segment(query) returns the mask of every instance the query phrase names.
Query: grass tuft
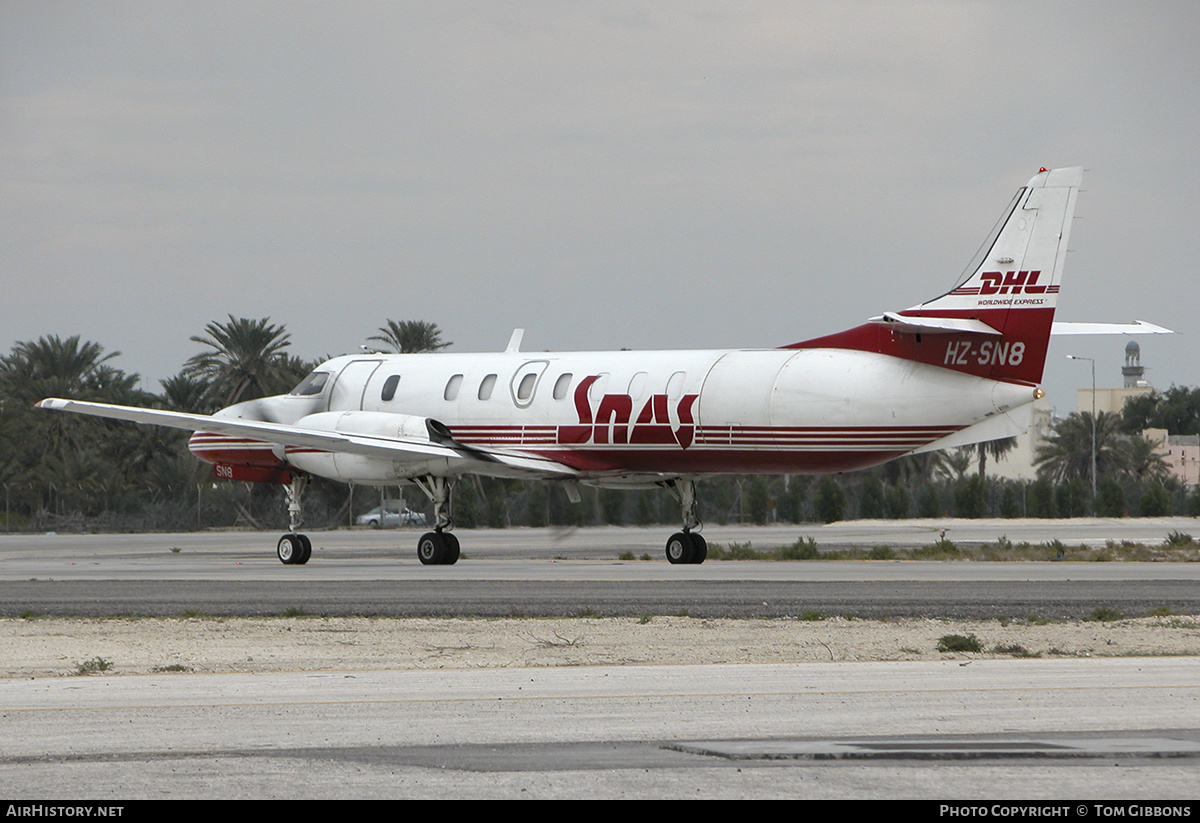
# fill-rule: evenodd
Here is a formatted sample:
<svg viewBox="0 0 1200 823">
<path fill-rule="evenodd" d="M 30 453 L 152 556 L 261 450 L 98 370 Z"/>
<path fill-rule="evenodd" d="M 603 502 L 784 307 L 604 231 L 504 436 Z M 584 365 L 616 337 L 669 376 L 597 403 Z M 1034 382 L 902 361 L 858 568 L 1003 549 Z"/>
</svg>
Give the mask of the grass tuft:
<svg viewBox="0 0 1200 823">
<path fill-rule="evenodd" d="M 1097 622 L 1110 622 L 1119 621 L 1125 619 L 1125 615 L 1118 610 L 1108 606 L 1100 606 L 1095 609 L 1092 612 L 1085 620 Z"/>
<path fill-rule="evenodd" d="M 77 663 L 75 674 L 80 676 L 93 674 L 108 671 L 113 668 L 113 662 L 98 656 L 89 660 Z"/>
<path fill-rule="evenodd" d="M 966 635 L 949 634 L 941 637 L 936 647 L 938 652 L 978 652 L 982 651 L 982 645 L 978 639 L 974 634 Z"/>
</svg>

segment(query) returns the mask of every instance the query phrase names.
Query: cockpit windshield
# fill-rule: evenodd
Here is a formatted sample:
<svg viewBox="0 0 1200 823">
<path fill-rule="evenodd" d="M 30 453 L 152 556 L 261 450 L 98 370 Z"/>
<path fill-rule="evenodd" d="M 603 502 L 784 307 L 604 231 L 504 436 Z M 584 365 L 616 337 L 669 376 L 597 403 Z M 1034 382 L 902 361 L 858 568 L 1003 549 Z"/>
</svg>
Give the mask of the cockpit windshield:
<svg viewBox="0 0 1200 823">
<path fill-rule="evenodd" d="M 319 395 L 323 390 L 330 376 L 327 372 L 314 371 L 302 380 L 290 393 L 292 396 L 312 396 Z"/>
</svg>

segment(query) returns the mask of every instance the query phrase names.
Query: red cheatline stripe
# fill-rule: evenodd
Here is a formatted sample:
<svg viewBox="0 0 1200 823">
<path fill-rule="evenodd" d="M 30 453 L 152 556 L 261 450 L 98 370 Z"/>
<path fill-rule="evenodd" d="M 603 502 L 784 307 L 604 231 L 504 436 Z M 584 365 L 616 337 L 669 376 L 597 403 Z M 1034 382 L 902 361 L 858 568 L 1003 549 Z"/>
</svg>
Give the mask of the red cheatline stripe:
<svg viewBox="0 0 1200 823">
<path fill-rule="evenodd" d="M 267 442 L 255 439 L 196 433 L 189 440 L 190 443 L 209 445 L 235 446 L 244 445 L 263 445 Z"/>
<path fill-rule="evenodd" d="M 862 426 L 834 427 L 696 426 L 696 442 L 723 450 L 733 447 L 751 448 L 762 447 L 791 451 L 840 449 L 860 451 L 866 449 L 911 450 L 959 430 L 960 426 L 945 425 L 931 426 L 882 427 Z M 556 427 L 488 426 L 457 426 L 452 431 L 463 444 L 478 445 L 554 445 L 556 441 Z M 563 445 L 575 449 L 609 449 L 625 447 L 645 451 L 660 447 L 661 443 L 625 443 Z M 583 426 L 606 432 L 629 432 L 632 427 L 627 423 L 608 424 L 568 424 L 572 428 Z M 660 430 L 672 428 L 669 424 L 655 423 L 640 427 Z"/>
<path fill-rule="evenodd" d="M 948 425 L 878 427 L 866 426 L 834 427 L 804 427 L 728 425 L 707 425 L 695 427 L 697 431 L 765 433 L 782 435 L 795 434 L 814 436 L 829 435 L 845 435 L 942 434 L 957 431 L 961 426 Z M 517 436 L 523 434 L 555 433 L 559 426 L 533 427 L 516 425 L 512 426 L 454 426 L 451 431 L 457 436 Z M 609 428 L 615 426 L 619 428 L 634 426 L 662 427 L 672 424 L 660 423 L 641 424 L 633 423 L 609 423 L 564 424 L 568 428 L 589 427 Z"/>
</svg>

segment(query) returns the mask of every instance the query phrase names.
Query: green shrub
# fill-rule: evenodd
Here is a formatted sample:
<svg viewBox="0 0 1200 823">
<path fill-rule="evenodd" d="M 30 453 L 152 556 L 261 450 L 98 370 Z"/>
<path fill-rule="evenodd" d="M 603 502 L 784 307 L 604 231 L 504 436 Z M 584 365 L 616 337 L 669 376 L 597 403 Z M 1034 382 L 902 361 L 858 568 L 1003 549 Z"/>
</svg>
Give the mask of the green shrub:
<svg viewBox="0 0 1200 823">
<path fill-rule="evenodd" d="M 77 663 L 76 674 L 81 675 L 87 675 L 110 670 L 113 666 L 113 662 L 98 656 L 89 660 Z"/>
<path fill-rule="evenodd" d="M 1122 620 L 1126 617 L 1120 611 L 1108 606 L 1100 606 L 1095 609 L 1086 619 L 1090 621 L 1103 622 L 1110 622 Z"/>
<path fill-rule="evenodd" d="M 819 482 L 814 501 L 814 506 L 816 517 L 819 521 L 827 523 L 843 520 L 846 498 L 840 483 L 834 477 L 827 475 Z"/>
<path fill-rule="evenodd" d="M 983 649 L 980 642 L 974 634 L 964 636 L 962 635 L 950 634 L 941 637 L 937 645 L 937 651 L 942 652 L 979 652 Z"/>
<path fill-rule="evenodd" d="M 1098 516 L 1105 517 L 1123 517 L 1126 513 L 1126 503 L 1124 490 L 1118 482 L 1110 478 L 1101 478 L 1095 501 L 1095 511 Z"/>
<path fill-rule="evenodd" d="M 780 558 L 786 560 L 808 560 L 817 559 L 819 555 L 815 539 L 808 537 L 800 537 L 789 546 L 783 547 L 779 553 Z"/>
</svg>

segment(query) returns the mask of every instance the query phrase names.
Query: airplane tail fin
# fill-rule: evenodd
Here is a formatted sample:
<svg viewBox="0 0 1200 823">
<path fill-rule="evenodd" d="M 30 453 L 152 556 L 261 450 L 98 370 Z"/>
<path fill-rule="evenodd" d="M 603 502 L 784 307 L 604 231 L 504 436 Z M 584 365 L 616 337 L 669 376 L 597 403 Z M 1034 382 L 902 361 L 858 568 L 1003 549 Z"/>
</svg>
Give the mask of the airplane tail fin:
<svg viewBox="0 0 1200 823">
<path fill-rule="evenodd" d="M 792 348 L 834 347 L 873 351 L 993 379 L 1032 384 L 1041 382 L 1076 200 L 1082 177 L 1081 167 L 1042 170 L 1017 192 L 968 277 L 948 293 L 902 311 L 885 313 L 854 329 L 787 347 Z"/>
</svg>

